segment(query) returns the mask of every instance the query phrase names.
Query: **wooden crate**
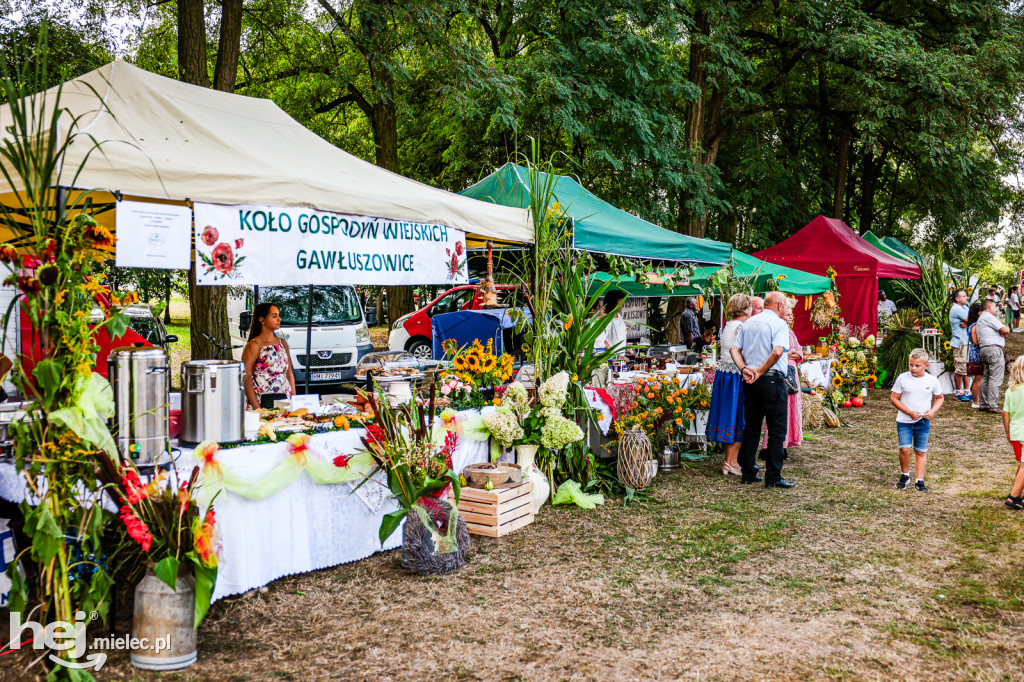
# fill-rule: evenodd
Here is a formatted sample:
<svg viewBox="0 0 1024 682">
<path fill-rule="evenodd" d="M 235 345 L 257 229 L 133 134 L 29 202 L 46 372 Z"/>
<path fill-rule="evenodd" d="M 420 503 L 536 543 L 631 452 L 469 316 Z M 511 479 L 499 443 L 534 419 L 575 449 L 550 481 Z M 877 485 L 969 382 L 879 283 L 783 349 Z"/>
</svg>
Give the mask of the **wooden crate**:
<svg viewBox="0 0 1024 682">
<path fill-rule="evenodd" d="M 461 493 L 458 505 L 459 513 L 466 520 L 469 533 L 493 537 L 500 537 L 534 522 L 533 500 L 533 482 L 527 482 L 513 488 L 495 489 L 490 491 L 466 486 L 461 488 Z"/>
</svg>

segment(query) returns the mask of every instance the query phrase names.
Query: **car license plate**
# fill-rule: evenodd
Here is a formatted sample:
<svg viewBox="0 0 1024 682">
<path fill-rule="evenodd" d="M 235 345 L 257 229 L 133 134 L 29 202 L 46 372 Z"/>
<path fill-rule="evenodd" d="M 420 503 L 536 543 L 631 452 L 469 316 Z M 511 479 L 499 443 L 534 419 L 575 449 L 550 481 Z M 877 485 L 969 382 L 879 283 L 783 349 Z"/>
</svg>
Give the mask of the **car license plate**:
<svg viewBox="0 0 1024 682">
<path fill-rule="evenodd" d="M 342 371 L 336 371 L 334 372 L 313 372 L 311 376 L 311 381 L 321 381 L 342 380 Z"/>
</svg>

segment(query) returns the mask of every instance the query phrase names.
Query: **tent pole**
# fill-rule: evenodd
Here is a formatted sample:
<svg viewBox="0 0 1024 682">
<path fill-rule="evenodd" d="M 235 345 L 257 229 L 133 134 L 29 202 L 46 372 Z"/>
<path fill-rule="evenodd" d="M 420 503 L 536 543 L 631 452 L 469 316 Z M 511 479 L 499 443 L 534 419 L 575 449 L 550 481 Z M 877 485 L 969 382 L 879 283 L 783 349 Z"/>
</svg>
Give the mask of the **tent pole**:
<svg viewBox="0 0 1024 682">
<path fill-rule="evenodd" d="M 308 287 L 307 323 L 306 328 L 307 333 L 306 350 L 305 393 L 309 395 L 310 389 L 312 358 L 311 357 L 311 340 L 312 318 L 313 292 L 313 286 L 311 283 Z"/>
</svg>

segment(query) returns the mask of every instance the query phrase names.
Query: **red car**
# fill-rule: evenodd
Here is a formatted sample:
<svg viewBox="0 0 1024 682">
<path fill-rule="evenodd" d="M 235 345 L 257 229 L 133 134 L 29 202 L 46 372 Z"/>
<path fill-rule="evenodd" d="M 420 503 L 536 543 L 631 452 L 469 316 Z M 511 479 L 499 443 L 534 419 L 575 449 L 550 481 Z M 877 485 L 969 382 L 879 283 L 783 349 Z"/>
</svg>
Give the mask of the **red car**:
<svg viewBox="0 0 1024 682">
<path fill-rule="evenodd" d="M 454 287 L 420 309 L 396 320 L 389 335 L 389 351 L 407 351 L 420 358 L 428 359 L 432 358 L 433 348 L 431 319 L 432 315 L 468 310 L 478 309 L 482 307 L 482 297 L 480 293 L 480 284 L 471 284 Z M 504 307 L 514 307 L 516 285 L 498 284 L 498 304 Z"/>
</svg>

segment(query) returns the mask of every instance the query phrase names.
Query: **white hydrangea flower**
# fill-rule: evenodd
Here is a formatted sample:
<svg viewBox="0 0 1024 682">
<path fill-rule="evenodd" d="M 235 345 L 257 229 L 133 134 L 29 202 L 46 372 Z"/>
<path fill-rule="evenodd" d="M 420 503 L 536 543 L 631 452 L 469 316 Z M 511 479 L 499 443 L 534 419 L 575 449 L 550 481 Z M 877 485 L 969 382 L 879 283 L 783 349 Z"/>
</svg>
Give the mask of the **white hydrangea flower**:
<svg viewBox="0 0 1024 682">
<path fill-rule="evenodd" d="M 514 415 L 499 411 L 491 412 L 482 416 L 485 425 L 488 429 L 495 440 L 504 447 L 512 447 L 515 443 L 523 438 L 524 434 L 523 430 L 518 421 Z"/>
<path fill-rule="evenodd" d="M 567 390 L 569 383 L 569 376 L 566 371 L 561 371 L 542 383 L 538 390 L 538 398 L 541 404 L 545 407 L 560 407 L 564 404 L 567 397 Z"/>
<path fill-rule="evenodd" d="M 574 442 L 582 440 L 583 433 L 578 424 L 560 415 L 546 415 L 546 420 L 541 437 L 541 445 L 552 450 L 559 450 Z"/>
</svg>

